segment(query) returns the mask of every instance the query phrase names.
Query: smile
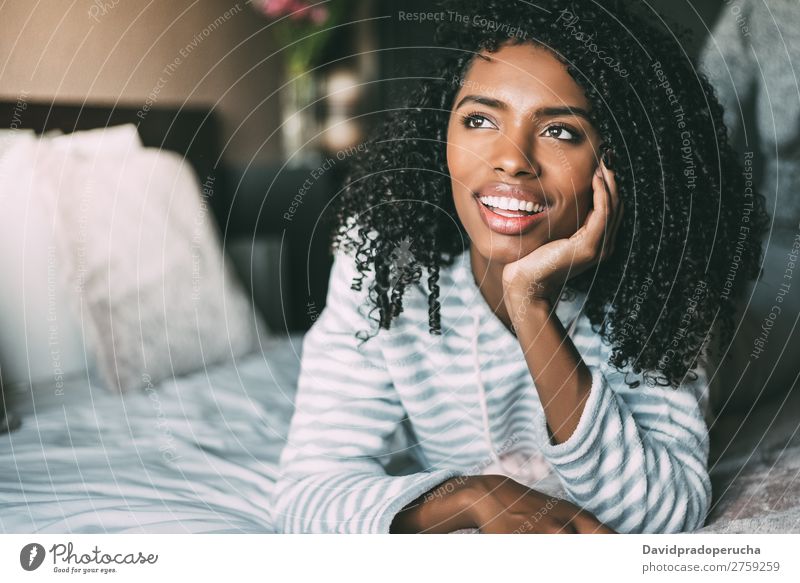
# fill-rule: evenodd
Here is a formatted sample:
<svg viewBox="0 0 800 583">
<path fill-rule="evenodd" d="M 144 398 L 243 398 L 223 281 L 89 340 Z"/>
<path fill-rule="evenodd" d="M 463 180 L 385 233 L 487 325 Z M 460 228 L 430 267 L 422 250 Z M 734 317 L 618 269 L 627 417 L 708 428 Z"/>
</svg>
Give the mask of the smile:
<svg viewBox="0 0 800 583">
<path fill-rule="evenodd" d="M 498 196 L 480 196 L 479 199 L 481 203 L 488 207 L 493 211 L 504 216 L 519 216 L 519 213 L 528 214 L 536 214 L 546 209 L 546 205 L 534 203 L 535 202 L 521 200 L 514 198 Z M 502 211 L 513 211 L 515 214 L 509 214 Z"/>
<path fill-rule="evenodd" d="M 484 223 L 493 232 L 504 235 L 520 235 L 525 233 L 533 227 L 548 211 L 548 207 L 543 205 L 508 197 L 490 196 L 476 196 L 475 200 Z"/>
</svg>

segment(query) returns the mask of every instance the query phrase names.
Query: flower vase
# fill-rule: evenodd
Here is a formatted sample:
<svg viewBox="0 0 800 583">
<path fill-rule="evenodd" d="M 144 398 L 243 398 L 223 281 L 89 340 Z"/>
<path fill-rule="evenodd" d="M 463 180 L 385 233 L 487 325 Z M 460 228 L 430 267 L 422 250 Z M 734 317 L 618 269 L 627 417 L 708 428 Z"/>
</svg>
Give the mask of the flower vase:
<svg viewBox="0 0 800 583">
<path fill-rule="evenodd" d="M 302 167 L 313 166 L 321 157 L 317 147 L 319 130 L 317 126 L 315 101 L 317 97 L 317 93 L 315 79 L 312 73 L 306 70 L 289 66 L 287 70 L 287 81 L 280 94 L 281 104 L 281 133 L 283 153 L 288 167 Z"/>
</svg>

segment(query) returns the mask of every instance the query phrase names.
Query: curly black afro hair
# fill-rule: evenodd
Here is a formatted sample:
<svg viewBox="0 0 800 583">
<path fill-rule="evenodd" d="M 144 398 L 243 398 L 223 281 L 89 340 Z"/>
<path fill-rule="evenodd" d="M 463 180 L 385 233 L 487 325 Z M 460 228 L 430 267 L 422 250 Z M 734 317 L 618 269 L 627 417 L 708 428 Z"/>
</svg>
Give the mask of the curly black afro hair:
<svg viewBox="0 0 800 583">
<path fill-rule="evenodd" d="M 683 49 L 687 36 L 658 26 L 619 2 L 554 0 L 536 4 L 518 0 L 443 2 L 444 17 L 437 29 L 439 80 L 420 82 L 403 107 L 386 113 L 386 119 L 354 165 L 337 204 L 338 229 L 334 234 L 333 247 L 343 246 L 354 253 L 359 274 L 352 288 L 360 290 L 366 271 L 375 271 L 369 290 L 372 319 L 385 330 L 403 309 L 403 293 L 409 285 L 420 284 L 423 268 L 427 274 L 430 333 L 441 334 L 438 271 L 463 251 L 469 239 L 455 212 L 446 158 L 446 133 L 452 104 L 473 58 L 480 50 L 495 51 L 504 43 L 539 43 L 559 58 L 590 101 L 596 129 L 615 152 L 618 191 L 626 208 L 612 257 L 568 281 L 563 294 L 587 293 L 584 310 L 594 330 L 611 349 L 609 365 L 643 375 L 646 383 L 678 387 L 685 377 L 698 378 L 692 370 L 719 332 L 722 347 L 732 339 L 736 299 L 759 273 L 763 237 L 769 223 L 763 196 L 745 184 L 744 163 L 730 147 L 721 107 L 708 80 L 697 71 Z M 398 268 L 394 250 L 411 237 L 410 264 Z"/>
</svg>

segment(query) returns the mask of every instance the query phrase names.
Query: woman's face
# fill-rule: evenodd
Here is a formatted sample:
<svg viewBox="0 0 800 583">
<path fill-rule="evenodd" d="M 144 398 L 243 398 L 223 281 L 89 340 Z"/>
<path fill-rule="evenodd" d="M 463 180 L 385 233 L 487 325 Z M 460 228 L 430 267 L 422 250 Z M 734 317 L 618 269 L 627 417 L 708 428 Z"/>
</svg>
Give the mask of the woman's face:
<svg viewBox="0 0 800 583">
<path fill-rule="evenodd" d="M 583 223 L 592 203 L 592 176 L 598 164 L 600 137 L 588 118 L 590 105 L 581 88 L 567 72 L 565 66 L 546 50 L 532 44 L 505 45 L 496 52 L 475 58 L 454 101 L 448 127 L 447 158 L 456 211 L 478 253 L 492 263 L 507 264 L 528 254 L 549 241 L 571 236 Z"/>
</svg>

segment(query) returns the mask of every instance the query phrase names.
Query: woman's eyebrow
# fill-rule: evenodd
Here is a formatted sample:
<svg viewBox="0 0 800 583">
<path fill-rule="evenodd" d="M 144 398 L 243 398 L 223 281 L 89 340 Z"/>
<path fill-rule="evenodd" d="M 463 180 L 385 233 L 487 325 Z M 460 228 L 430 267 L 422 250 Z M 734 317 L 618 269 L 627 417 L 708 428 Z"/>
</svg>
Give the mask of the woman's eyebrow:
<svg viewBox="0 0 800 583">
<path fill-rule="evenodd" d="M 460 108 L 465 102 L 472 102 L 501 110 L 505 110 L 508 109 L 508 105 L 504 102 L 497 99 L 478 95 L 465 95 L 459 102 L 456 107 L 456 109 Z"/>
<path fill-rule="evenodd" d="M 554 117 L 567 115 L 568 116 L 579 116 L 584 118 L 589 122 L 593 121 L 588 111 L 578 106 L 560 106 L 558 107 L 545 107 L 537 109 L 533 113 L 533 117 Z"/>
<path fill-rule="evenodd" d="M 581 116 L 591 123 L 591 118 L 588 111 L 580 107 L 566 105 L 568 106 L 556 106 L 542 107 L 537 109 L 532 113 L 532 117 L 554 117 L 566 115 L 573 116 Z M 466 95 L 457 104 L 456 109 L 460 108 L 464 103 L 471 102 L 494 108 L 500 110 L 508 110 L 509 106 L 504 101 L 489 97 L 477 95 Z"/>
</svg>

